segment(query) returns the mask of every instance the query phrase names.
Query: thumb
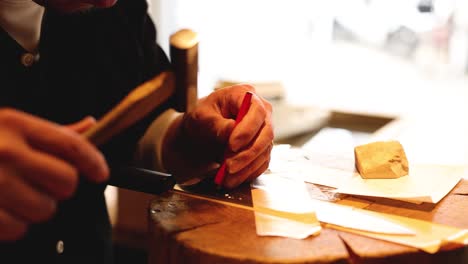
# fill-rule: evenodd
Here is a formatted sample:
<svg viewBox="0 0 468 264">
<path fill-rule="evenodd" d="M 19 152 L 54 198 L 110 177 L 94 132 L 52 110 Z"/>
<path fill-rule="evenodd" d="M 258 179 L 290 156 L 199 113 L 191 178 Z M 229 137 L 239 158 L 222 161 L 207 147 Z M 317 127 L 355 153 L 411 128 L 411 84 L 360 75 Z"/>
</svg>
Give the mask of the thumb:
<svg viewBox="0 0 468 264">
<path fill-rule="evenodd" d="M 224 118 L 215 123 L 214 131 L 215 129 L 216 133 L 216 137 L 218 142 L 223 142 L 221 143 L 227 144 L 229 140 L 229 138 L 235 125 L 235 121 L 232 119 L 226 119 Z"/>
<path fill-rule="evenodd" d="M 95 118 L 91 116 L 88 116 L 79 121 L 65 126 L 67 127 L 67 128 L 72 130 L 77 133 L 81 133 L 80 134 L 84 132 L 90 128 L 97 123 L 96 119 Z"/>
<path fill-rule="evenodd" d="M 174 175 L 179 185 L 184 186 L 189 186 L 194 185 L 198 183 L 207 178 L 214 177 L 216 173 L 220 166 L 220 164 L 211 162 L 208 164 L 204 165 L 197 168 L 192 169 L 190 173 L 185 173 L 182 175 Z"/>
</svg>

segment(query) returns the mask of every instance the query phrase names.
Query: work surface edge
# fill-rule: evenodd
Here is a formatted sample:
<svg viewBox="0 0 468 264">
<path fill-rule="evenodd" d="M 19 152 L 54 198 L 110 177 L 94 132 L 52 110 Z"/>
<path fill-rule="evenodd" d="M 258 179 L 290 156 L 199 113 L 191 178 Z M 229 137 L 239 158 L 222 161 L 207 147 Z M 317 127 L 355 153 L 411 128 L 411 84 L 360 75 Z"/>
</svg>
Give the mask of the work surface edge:
<svg viewBox="0 0 468 264">
<path fill-rule="evenodd" d="M 292 263 L 396 263 L 464 263 L 468 263 L 468 252 L 466 247 L 446 248 L 435 254 L 429 254 L 410 247 L 373 239 L 349 233 L 324 228 L 320 235 L 301 240 L 278 237 L 261 237 L 256 235 L 254 213 L 250 211 L 182 195 L 173 191 L 158 196 L 151 202 L 149 216 L 150 243 L 148 248 L 149 256 L 149 263 Z M 468 228 L 468 218 L 465 214 L 468 210 L 468 180 L 462 180 L 442 201 L 435 205 L 431 204 L 418 205 L 386 199 L 371 204 L 366 209 L 420 219 L 461 228 Z"/>
</svg>

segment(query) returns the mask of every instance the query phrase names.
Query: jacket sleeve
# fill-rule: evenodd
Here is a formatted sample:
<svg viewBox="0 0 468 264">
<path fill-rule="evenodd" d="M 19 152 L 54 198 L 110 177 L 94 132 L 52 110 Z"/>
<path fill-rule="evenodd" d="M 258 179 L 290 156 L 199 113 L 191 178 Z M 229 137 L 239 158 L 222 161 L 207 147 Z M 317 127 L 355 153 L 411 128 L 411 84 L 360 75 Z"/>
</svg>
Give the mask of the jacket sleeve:
<svg viewBox="0 0 468 264">
<path fill-rule="evenodd" d="M 118 15 L 119 19 L 122 19 L 124 27 L 122 30 L 127 30 L 126 35 L 133 37 L 134 46 L 137 51 L 137 63 L 141 74 L 139 84 L 166 70 L 171 70 L 171 65 L 169 59 L 160 46 L 156 43 L 156 30 L 153 22 L 147 12 L 147 4 L 145 0 L 120 0 L 114 8 Z M 153 122 L 165 111 L 173 106 L 173 99 L 169 99 L 166 103 L 156 109 L 142 120 L 111 140 L 108 144 L 104 145 L 102 149 L 111 167 L 111 171 L 118 171 L 129 166 L 135 166 L 134 159 L 137 146 L 139 141 Z M 126 185 L 136 186 L 134 183 L 126 184 L 130 181 L 138 181 L 137 177 L 132 177 L 132 179 L 125 179 L 126 175 L 119 173 L 112 173 L 111 176 L 110 184 L 122 187 Z"/>
</svg>

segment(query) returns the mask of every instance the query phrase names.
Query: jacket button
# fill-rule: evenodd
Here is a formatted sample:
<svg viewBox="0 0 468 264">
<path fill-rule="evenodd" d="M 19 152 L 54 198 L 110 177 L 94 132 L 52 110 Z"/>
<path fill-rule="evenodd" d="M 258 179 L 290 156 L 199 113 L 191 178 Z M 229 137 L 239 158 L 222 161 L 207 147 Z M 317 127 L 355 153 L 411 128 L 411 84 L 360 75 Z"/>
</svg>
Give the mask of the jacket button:
<svg viewBox="0 0 468 264">
<path fill-rule="evenodd" d="M 26 67 L 31 67 L 34 63 L 34 62 L 38 60 L 38 55 L 36 55 L 29 53 L 24 53 L 21 57 L 21 63 Z"/>
<path fill-rule="evenodd" d="M 62 254 L 64 250 L 64 242 L 61 240 L 59 240 L 56 245 L 56 250 L 58 254 Z"/>
</svg>

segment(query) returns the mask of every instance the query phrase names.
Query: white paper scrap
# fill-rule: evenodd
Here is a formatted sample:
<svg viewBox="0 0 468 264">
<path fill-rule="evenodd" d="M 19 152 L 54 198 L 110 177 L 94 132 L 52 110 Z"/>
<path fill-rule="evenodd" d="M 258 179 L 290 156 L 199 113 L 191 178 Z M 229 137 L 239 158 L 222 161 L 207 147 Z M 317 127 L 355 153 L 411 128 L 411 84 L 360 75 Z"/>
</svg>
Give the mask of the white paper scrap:
<svg viewBox="0 0 468 264">
<path fill-rule="evenodd" d="M 259 212 L 255 212 L 256 231 L 259 236 L 279 236 L 300 239 L 304 239 L 311 235 L 316 235 L 321 231 L 321 227 L 311 203 L 309 195 L 304 182 L 281 177 L 273 175 L 262 175 L 251 183 L 252 200 L 254 208 L 260 207 L 266 208 L 280 212 L 284 212 L 284 217 L 278 217 L 265 214 Z"/>
<path fill-rule="evenodd" d="M 437 203 L 451 191 L 464 175 L 466 171 L 466 167 L 456 166 L 434 165 L 427 165 L 415 164 L 410 167 L 409 175 L 395 179 L 363 179 L 357 172 L 352 178 L 347 180 L 335 191 L 339 193 L 368 196 L 389 198 L 419 203 L 425 202 L 430 203 Z"/>
<path fill-rule="evenodd" d="M 354 157 L 349 155 L 328 154 L 304 150 L 305 149 L 291 147 L 288 145 L 276 145 L 273 149 L 268 173 L 283 177 L 287 177 L 312 183 L 337 188 L 340 186 L 343 181 L 353 177 L 355 169 L 354 162 Z"/>
</svg>

